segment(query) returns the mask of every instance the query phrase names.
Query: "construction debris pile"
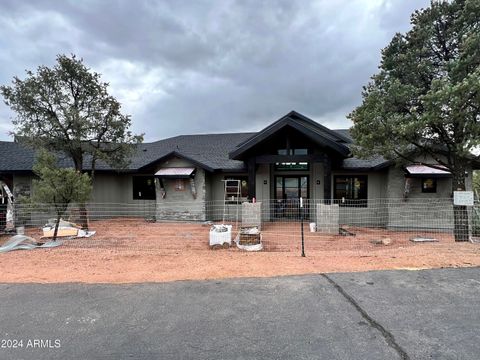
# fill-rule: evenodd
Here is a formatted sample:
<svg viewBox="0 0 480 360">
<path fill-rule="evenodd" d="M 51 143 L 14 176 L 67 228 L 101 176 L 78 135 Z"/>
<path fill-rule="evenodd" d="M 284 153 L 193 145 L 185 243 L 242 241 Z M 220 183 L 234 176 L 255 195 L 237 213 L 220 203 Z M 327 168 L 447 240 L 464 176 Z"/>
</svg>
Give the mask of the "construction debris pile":
<svg viewBox="0 0 480 360">
<path fill-rule="evenodd" d="M 258 226 L 251 226 L 249 227 L 241 227 L 238 235 L 235 240 L 238 248 L 243 250 L 250 251 L 262 251 L 263 247 L 261 240 L 262 240 L 262 236 Z"/>
<path fill-rule="evenodd" d="M 4 214 L 3 211 L 0 211 L 0 220 L 3 218 L 4 221 L 0 221 L 0 230 L 8 233 L 14 231 L 14 218 L 13 195 L 8 187 L 4 181 L 0 181 L 0 205 L 4 206 L 6 210 Z"/>
<path fill-rule="evenodd" d="M 231 239 L 232 225 L 225 225 L 214 225 L 210 228 L 209 237 L 209 243 L 211 248 L 214 249 L 222 248 L 226 248 L 230 247 L 231 243 Z"/>
<path fill-rule="evenodd" d="M 59 225 L 57 233 L 57 237 L 66 237 L 77 238 L 90 237 L 95 235 L 96 231 L 88 231 L 84 230 L 78 225 L 72 222 L 65 221 L 62 219 L 60 219 Z M 46 225 L 42 228 L 43 232 L 42 238 L 50 238 L 54 236 L 55 225 L 56 223 L 56 219 L 49 219 Z"/>
<path fill-rule="evenodd" d="M 23 235 L 14 235 L 2 246 L 0 248 L 0 253 L 3 253 L 14 250 L 31 250 L 37 248 L 49 248 L 56 247 L 62 245 L 62 241 L 54 241 L 40 242 L 30 237 Z"/>
<path fill-rule="evenodd" d="M 30 250 L 38 248 L 51 248 L 59 246 L 64 243 L 61 241 L 56 241 L 52 240 L 48 241 L 37 240 L 23 234 L 18 234 L 13 236 L 0 247 L 0 253 L 2 253 L 14 250 Z M 77 224 L 60 219 L 59 225 L 57 233 L 57 237 L 67 239 L 92 237 L 97 232 L 84 230 Z M 54 235 L 56 219 L 49 219 L 46 225 L 42 228 L 43 232 L 43 236 L 39 239 L 53 238 Z M 23 231 L 23 226 L 16 229 Z"/>
</svg>

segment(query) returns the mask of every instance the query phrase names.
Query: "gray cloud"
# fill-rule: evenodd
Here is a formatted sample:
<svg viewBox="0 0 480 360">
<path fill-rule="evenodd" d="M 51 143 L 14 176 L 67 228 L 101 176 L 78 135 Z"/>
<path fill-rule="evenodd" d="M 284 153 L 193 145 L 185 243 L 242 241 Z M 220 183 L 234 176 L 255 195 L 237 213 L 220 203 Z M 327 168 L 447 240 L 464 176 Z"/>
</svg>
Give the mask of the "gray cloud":
<svg viewBox="0 0 480 360">
<path fill-rule="evenodd" d="M 41 64 L 52 65 L 57 53 L 74 53 L 82 57 L 91 68 L 103 74 L 103 79 L 111 83 L 111 93 L 121 101 L 126 112 L 132 115 L 135 132 L 145 132 L 148 141 L 178 134 L 258 130 L 290 110 L 294 109 L 330 127 L 345 127 L 350 125 L 345 117 L 361 100 L 361 88 L 377 69 L 381 50 L 396 32 L 408 30 L 410 14 L 414 9 L 427 6 L 429 0 L 407 1 L 402 0 L 248 1 L 52 1 L 48 0 L 14 1 L 0 1 L 0 83 L 8 83 L 14 75 L 23 76 L 25 69 L 32 69 Z M 0 107 L 0 139 L 7 139 L 12 113 L 3 103 Z"/>
</svg>

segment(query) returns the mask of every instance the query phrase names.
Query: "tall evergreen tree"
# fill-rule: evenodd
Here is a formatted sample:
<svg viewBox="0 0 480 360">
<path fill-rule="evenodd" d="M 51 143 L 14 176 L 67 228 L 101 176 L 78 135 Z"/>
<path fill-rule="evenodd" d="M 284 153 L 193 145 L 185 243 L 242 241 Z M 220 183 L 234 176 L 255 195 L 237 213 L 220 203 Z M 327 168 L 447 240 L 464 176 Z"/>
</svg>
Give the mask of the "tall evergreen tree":
<svg viewBox="0 0 480 360">
<path fill-rule="evenodd" d="M 76 56 L 58 55 L 56 64 L 52 67 L 39 66 L 36 72 L 28 71 L 25 80 L 15 77 L 11 86 L 0 86 L 0 92 L 3 96 L 7 105 L 17 114 L 13 121 L 14 127 L 14 134 L 20 141 L 32 146 L 36 149 L 43 149 L 64 154 L 71 158 L 77 172 L 83 172 L 86 164 L 93 180 L 97 160 L 101 159 L 114 168 L 120 169 L 126 165 L 134 146 L 143 140 L 143 135 L 134 135 L 129 129 L 131 125 L 130 116 L 122 114 L 120 103 L 112 96 L 108 94 L 108 83 L 102 82 L 98 73 L 92 71 Z M 84 215 L 83 226 L 87 223 Z"/>
<path fill-rule="evenodd" d="M 441 165 L 452 173 L 452 191 L 466 189 L 465 179 L 467 170 L 474 160 L 479 158 L 472 153 L 480 144 L 480 0 L 453 0 L 449 1 L 432 1 L 430 7 L 415 11 L 411 18 L 412 29 L 404 34 L 397 33 L 383 51 L 379 71 L 363 89 L 363 103 L 349 115 L 354 124 L 352 134 L 358 146 L 354 150 L 355 154 L 362 157 L 381 155 L 398 161 L 417 162 L 419 158 L 432 158 L 432 162 L 424 162 L 430 166 Z M 460 241 L 468 240 L 468 221 L 465 207 L 454 206 L 455 240 Z"/>
</svg>

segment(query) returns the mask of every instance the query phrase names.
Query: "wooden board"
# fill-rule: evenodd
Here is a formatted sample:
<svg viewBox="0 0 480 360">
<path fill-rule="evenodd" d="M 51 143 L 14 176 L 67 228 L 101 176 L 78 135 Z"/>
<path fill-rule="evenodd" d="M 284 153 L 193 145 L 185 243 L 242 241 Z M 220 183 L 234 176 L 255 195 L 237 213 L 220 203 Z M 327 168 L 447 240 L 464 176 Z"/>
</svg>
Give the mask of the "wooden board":
<svg viewBox="0 0 480 360">
<path fill-rule="evenodd" d="M 60 226 L 57 233 L 57 237 L 62 237 L 77 236 L 78 232 L 78 229 L 74 228 L 66 228 L 68 227 L 60 228 Z M 48 238 L 53 237 L 54 233 L 54 228 L 50 229 L 50 227 L 48 230 L 44 228 L 43 230 L 43 234 L 42 238 Z"/>
</svg>

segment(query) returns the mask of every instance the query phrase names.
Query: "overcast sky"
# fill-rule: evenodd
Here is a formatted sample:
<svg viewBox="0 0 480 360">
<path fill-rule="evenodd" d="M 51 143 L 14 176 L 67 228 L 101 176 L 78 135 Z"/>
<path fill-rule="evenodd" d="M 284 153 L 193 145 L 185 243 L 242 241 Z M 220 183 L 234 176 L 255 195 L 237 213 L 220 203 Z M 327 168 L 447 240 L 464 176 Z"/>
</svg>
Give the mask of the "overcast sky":
<svg viewBox="0 0 480 360">
<path fill-rule="evenodd" d="M 386 46 L 395 32 L 403 32 L 409 29 L 409 18 L 414 9 L 427 6 L 428 0 L 362 0 L 210 1 L 112 1 L 103 0 L 89 1 L 0 0 L 0 84 L 8 84 L 14 76 L 24 77 L 24 69 L 34 70 L 40 64 L 52 65 L 58 53 L 76 53 L 90 67 L 103 75 L 103 80 L 111 84 L 110 92 L 121 101 L 125 113 L 132 115 L 134 132 L 145 133 L 146 142 L 181 134 L 259 130 L 291 110 L 296 110 L 331 128 L 343 128 L 351 126 L 345 116 L 361 101 L 361 88 L 376 71 L 380 57 L 380 49 Z M 13 115 L 3 101 L 0 105 L 0 140 L 8 140 Z"/>
</svg>

